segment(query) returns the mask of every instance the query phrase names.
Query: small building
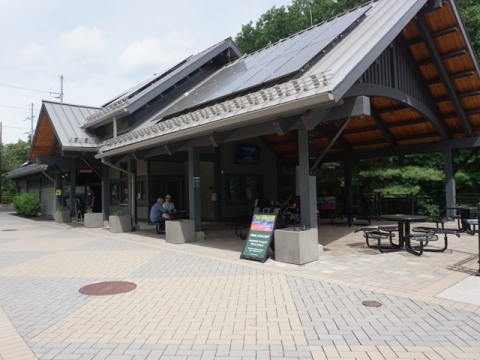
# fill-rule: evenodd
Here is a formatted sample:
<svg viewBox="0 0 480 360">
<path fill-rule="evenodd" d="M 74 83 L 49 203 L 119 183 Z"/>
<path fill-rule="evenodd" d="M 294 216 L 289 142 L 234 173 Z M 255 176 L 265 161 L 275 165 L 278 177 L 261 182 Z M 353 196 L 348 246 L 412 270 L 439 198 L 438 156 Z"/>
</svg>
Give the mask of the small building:
<svg viewBox="0 0 480 360">
<path fill-rule="evenodd" d="M 76 130 L 92 139 L 91 147 L 66 151 L 61 141 L 61 150 L 48 156 L 59 157 L 62 151 L 88 167 L 101 183 L 102 208 L 105 215 L 117 207 L 127 207 L 135 222 L 148 221 L 148 209 L 158 195 L 171 194 L 178 208 L 195 220 L 197 230 L 201 229 L 201 220 L 222 220 L 247 214 L 256 198 L 278 201 L 293 193 L 301 197 L 302 222 L 308 227 L 317 227 L 316 168 L 323 163 L 344 160 L 348 174 L 352 159 L 370 158 L 435 151 L 444 152 L 445 160 L 447 206 L 453 206 L 455 199 L 452 154 L 456 149 L 478 147 L 480 131 L 480 72 L 476 57 L 454 1 L 414 0 L 395 1 L 377 0 L 273 44 L 252 54 L 242 55 L 231 39 L 227 39 L 181 62 L 169 70 L 134 87 L 85 116 Z M 68 174 L 53 159 L 43 160 L 42 156 L 30 157 L 30 164 L 53 167 L 51 176 L 57 189 L 59 177 Z M 19 183 L 31 175 L 13 174 L 8 175 Z M 351 187 L 347 176 L 347 197 L 352 198 Z M 53 121 L 52 142 L 58 124 Z M 84 180 L 77 178 L 74 183 L 83 185 Z M 34 137 L 33 150 L 40 145 Z M 79 188 L 70 186 L 72 196 Z M 36 133 L 41 134 L 41 120 Z"/>
</svg>

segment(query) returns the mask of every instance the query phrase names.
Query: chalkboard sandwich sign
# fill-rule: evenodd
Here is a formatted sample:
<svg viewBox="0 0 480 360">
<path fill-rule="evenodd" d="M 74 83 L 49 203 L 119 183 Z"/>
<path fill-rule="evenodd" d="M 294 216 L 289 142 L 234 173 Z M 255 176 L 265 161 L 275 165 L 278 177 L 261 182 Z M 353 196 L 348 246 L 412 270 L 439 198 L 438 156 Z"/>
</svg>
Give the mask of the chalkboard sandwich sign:
<svg viewBox="0 0 480 360">
<path fill-rule="evenodd" d="M 252 218 L 249 232 L 242 250 L 240 258 L 264 262 L 268 259 L 268 251 L 273 240 L 273 231 L 274 233 L 276 219 L 279 209 L 264 208 L 261 213 L 259 208 L 256 208 Z"/>
</svg>

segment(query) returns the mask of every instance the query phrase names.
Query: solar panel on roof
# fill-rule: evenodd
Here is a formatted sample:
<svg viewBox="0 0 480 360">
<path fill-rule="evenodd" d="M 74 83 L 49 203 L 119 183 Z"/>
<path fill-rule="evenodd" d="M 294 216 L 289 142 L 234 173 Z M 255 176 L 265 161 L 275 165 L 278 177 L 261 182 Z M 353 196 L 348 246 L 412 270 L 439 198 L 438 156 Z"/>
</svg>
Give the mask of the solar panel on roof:
<svg viewBox="0 0 480 360">
<path fill-rule="evenodd" d="M 255 53 L 243 57 L 218 71 L 214 76 L 198 88 L 192 91 L 177 103 L 163 115 L 164 117 L 204 103 L 252 88 L 260 85 L 295 73 L 299 71 L 323 52 L 327 52 L 330 45 L 337 40 L 341 40 L 341 35 L 348 31 L 371 7 L 365 6 L 353 11 L 283 40 Z"/>
</svg>

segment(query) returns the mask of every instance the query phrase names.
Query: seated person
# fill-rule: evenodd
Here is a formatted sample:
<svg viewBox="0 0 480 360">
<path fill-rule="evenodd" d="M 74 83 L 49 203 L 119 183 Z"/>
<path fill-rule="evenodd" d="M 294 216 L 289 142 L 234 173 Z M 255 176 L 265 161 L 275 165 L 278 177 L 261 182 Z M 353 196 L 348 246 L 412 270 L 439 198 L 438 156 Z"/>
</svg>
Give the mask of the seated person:
<svg viewBox="0 0 480 360">
<path fill-rule="evenodd" d="M 158 197 L 156 203 L 151 207 L 150 214 L 150 221 L 153 223 L 158 223 L 159 225 L 159 230 L 162 232 L 166 231 L 165 230 L 165 221 L 170 219 L 170 215 L 166 213 L 164 206 L 163 208 L 164 200 L 162 197 Z"/>
<path fill-rule="evenodd" d="M 165 213 L 169 215 L 171 216 L 169 217 L 174 217 L 176 213 L 176 209 L 174 203 L 172 202 L 172 198 L 170 195 L 166 195 L 165 197 L 165 201 L 163 204 L 163 208 L 165 209 Z"/>
</svg>

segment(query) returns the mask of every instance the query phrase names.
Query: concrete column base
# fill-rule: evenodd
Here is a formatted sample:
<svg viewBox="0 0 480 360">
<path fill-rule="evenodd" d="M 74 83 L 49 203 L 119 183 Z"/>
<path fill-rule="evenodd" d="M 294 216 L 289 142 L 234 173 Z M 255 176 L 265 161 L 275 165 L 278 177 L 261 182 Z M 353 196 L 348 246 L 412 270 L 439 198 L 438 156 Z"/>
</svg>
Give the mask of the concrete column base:
<svg viewBox="0 0 480 360">
<path fill-rule="evenodd" d="M 275 260 L 277 261 L 295 264 L 299 265 L 318 260 L 319 256 L 319 252 L 323 252 L 323 247 L 318 245 L 318 230 L 315 228 L 311 229 L 295 228 L 287 228 L 283 229 L 275 230 L 274 234 L 275 256 Z"/>
<path fill-rule="evenodd" d="M 103 228 L 104 226 L 103 213 L 85 213 L 84 216 L 84 227 L 87 228 Z"/>
<path fill-rule="evenodd" d="M 166 228 L 166 242 L 175 244 L 179 244 L 193 242 L 196 240 L 195 229 L 195 224 L 194 220 L 184 219 L 180 220 L 170 220 L 165 222 Z"/>
</svg>

